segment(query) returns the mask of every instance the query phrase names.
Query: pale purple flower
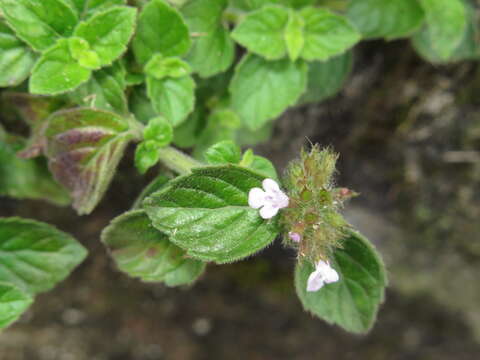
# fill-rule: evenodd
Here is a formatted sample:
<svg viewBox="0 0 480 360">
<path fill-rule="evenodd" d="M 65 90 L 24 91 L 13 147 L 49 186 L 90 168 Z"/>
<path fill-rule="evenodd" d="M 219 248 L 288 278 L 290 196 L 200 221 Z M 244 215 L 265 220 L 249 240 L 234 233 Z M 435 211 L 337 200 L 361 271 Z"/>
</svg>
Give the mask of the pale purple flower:
<svg viewBox="0 0 480 360">
<path fill-rule="evenodd" d="M 339 281 L 339 276 L 336 270 L 331 267 L 328 261 L 326 262 L 321 260 L 316 263 L 316 269 L 310 275 L 307 282 L 307 292 L 314 292 L 319 290 L 326 284 L 327 284 Z"/>
<path fill-rule="evenodd" d="M 273 217 L 278 213 L 279 209 L 287 207 L 289 203 L 289 198 L 280 188 L 276 181 L 269 179 L 265 179 L 262 183 L 263 189 L 259 188 L 252 188 L 249 193 L 248 202 L 249 206 L 255 209 L 259 209 L 260 216 L 264 219 L 269 219 Z"/>
<path fill-rule="evenodd" d="M 292 240 L 294 242 L 299 243 L 301 240 L 301 235 L 299 233 L 295 232 L 289 232 L 288 235 L 291 241 Z"/>
</svg>

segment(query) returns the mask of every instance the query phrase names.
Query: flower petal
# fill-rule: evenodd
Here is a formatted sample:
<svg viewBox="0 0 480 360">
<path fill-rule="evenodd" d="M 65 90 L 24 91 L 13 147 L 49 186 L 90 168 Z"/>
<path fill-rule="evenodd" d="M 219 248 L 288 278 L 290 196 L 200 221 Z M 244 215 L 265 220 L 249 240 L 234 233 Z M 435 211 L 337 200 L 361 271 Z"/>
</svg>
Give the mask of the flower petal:
<svg viewBox="0 0 480 360">
<path fill-rule="evenodd" d="M 259 212 L 261 217 L 264 219 L 269 219 L 273 217 L 277 214 L 279 209 L 270 205 L 271 204 L 266 204 L 261 208 Z"/>
<path fill-rule="evenodd" d="M 324 283 L 322 274 L 318 271 L 317 270 L 313 272 L 312 272 L 309 277 L 307 283 L 307 289 L 305 289 L 309 292 L 314 292 L 319 290 L 323 287 Z"/>
<path fill-rule="evenodd" d="M 265 193 L 262 189 L 258 188 L 253 188 L 249 191 L 248 202 L 249 206 L 255 209 L 257 209 L 265 205 Z"/>
<path fill-rule="evenodd" d="M 339 280 L 339 276 L 336 270 L 330 267 L 328 271 L 324 272 L 324 279 L 325 283 L 331 283 L 336 282 Z"/>
<path fill-rule="evenodd" d="M 277 182 L 272 179 L 267 178 L 263 180 L 262 185 L 265 191 L 268 192 L 273 192 L 273 193 L 281 191 Z"/>
</svg>

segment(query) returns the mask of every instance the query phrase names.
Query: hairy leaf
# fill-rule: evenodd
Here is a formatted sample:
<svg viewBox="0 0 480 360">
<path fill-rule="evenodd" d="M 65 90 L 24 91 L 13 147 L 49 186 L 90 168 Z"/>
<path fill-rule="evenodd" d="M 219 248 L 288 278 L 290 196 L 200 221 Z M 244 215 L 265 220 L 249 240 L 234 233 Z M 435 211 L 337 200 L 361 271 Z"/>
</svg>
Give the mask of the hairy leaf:
<svg viewBox="0 0 480 360">
<path fill-rule="evenodd" d="M 257 56 L 247 54 L 237 66 L 235 74 L 230 85 L 231 99 L 233 108 L 239 115 L 243 123 L 253 130 L 259 129 L 268 121 L 278 116 L 290 106 L 294 105 L 305 89 L 307 80 L 307 67 L 305 63 L 301 62 L 297 62 L 293 63 L 288 60 L 280 60 L 272 62 L 267 61 Z"/>
<path fill-rule="evenodd" d="M 91 212 L 101 199 L 107 188 L 123 155 L 125 147 L 134 136 L 129 120 L 113 113 L 101 110 L 82 108 L 56 112 L 49 119 L 48 127 L 45 132 L 47 144 L 46 154 L 49 159 L 49 165 L 56 179 L 70 191 L 73 201 L 73 205 L 79 214 L 87 214 Z"/>
<path fill-rule="evenodd" d="M 13 285 L 9 283 L 5 282 L 0 282 L 0 330 L 7 327 L 14 322 L 26 311 L 33 301 L 33 298 L 28 294 L 22 291 Z"/>
<path fill-rule="evenodd" d="M 25 0 L 0 0 L 0 7 L 8 24 L 15 32 L 19 38 L 26 42 L 35 50 L 40 51 L 44 51 L 55 43 L 58 38 L 70 36 L 78 20 L 76 13 L 72 6 L 67 1 L 61 0 L 43 0 L 39 1 Z"/>
<path fill-rule="evenodd" d="M 187 60 L 192 66 L 194 71 L 198 73 L 201 77 L 209 77 L 228 69 L 233 62 L 235 53 L 234 43 L 230 37 L 229 31 L 222 22 L 222 15 L 227 5 L 227 0 L 191 0 L 181 10 L 183 15 L 191 33 L 196 35 L 191 48 L 187 56 Z"/>
<path fill-rule="evenodd" d="M 96 13 L 86 21 L 79 24 L 75 31 L 74 35 L 84 39 L 89 43 L 91 48 L 99 57 L 101 66 L 109 65 L 126 51 L 128 43 L 134 32 L 136 17 L 136 9 L 131 7 L 121 6 L 113 7 L 101 12 Z"/>
<path fill-rule="evenodd" d="M 78 242 L 69 235 L 47 224 L 31 220 L 18 218 L 0 218 L 0 256 L 2 260 L 0 270 L 0 281 L 13 284 L 23 291 L 34 294 L 48 290 L 61 281 L 85 258 L 87 252 Z"/>
<path fill-rule="evenodd" d="M 120 114 L 128 114 L 127 100 L 125 94 L 125 90 L 126 86 L 125 81 L 126 72 L 120 64 L 117 62 L 111 66 L 94 72 L 92 76 L 88 82 L 82 85 L 70 94 L 70 97 L 77 105 L 84 106 L 116 112 Z"/>
<path fill-rule="evenodd" d="M 360 39 L 360 35 L 346 17 L 334 13 L 328 10 L 319 8 L 307 7 L 300 11 L 304 21 L 304 46 L 300 56 L 306 60 L 326 60 L 332 57 L 343 53 L 357 43 Z"/>
<path fill-rule="evenodd" d="M 204 167 L 192 170 L 192 174 L 175 179 L 164 189 L 149 196 L 144 202 L 144 207 L 154 226 L 159 230 L 167 234 L 172 242 L 186 251 L 189 256 L 205 261 L 213 261 L 217 263 L 231 262 L 252 255 L 271 243 L 277 235 L 279 230 L 276 219 L 265 220 L 260 217 L 258 211 L 248 206 L 248 193 L 252 187 L 261 187 L 261 183 L 264 177 L 240 166 L 229 165 L 214 167 Z"/>
<path fill-rule="evenodd" d="M 25 160 L 20 158 L 15 154 L 24 149 L 25 143 L 23 139 L 15 137 L 11 137 L 1 134 L 1 127 L 0 129 L 0 195 L 4 195 L 20 199 L 42 199 L 60 205 L 67 205 L 70 201 L 68 195 L 60 185 L 54 181 L 49 171 L 48 171 L 46 162 L 42 158 Z"/>
<path fill-rule="evenodd" d="M 187 52 L 190 46 L 190 37 L 187 27 L 178 11 L 162 0 L 151 0 L 143 9 L 139 17 L 136 34 L 133 43 L 133 50 L 138 62 L 142 64 L 146 64 L 154 54 L 159 53 L 165 56 L 182 56 Z"/>
<path fill-rule="evenodd" d="M 337 283 L 327 284 L 317 292 L 306 292 L 308 276 L 315 270 L 313 264 L 306 260 L 301 261 L 296 267 L 295 274 L 295 283 L 297 294 L 306 310 L 330 323 L 336 324 L 351 332 L 360 333 L 365 333 L 371 328 L 375 320 L 379 305 L 384 301 L 384 290 L 387 283 L 384 265 L 379 255 L 369 241 L 358 233 L 353 231 L 344 239 L 343 248 L 337 249 L 331 262 L 333 268 L 339 273 L 340 279 Z"/>
<path fill-rule="evenodd" d="M 166 78 L 159 80 L 152 77 L 147 77 L 147 93 L 156 112 L 165 118 L 175 127 L 182 123 L 193 110 L 195 101 L 195 83 L 191 76 L 186 76 L 179 78 Z"/>
<path fill-rule="evenodd" d="M 169 286 L 175 286 L 189 284 L 196 280 L 203 273 L 206 263 L 186 257 L 185 251 L 170 242 L 167 236 L 153 227 L 149 218 L 143 210 L 134 210 L 121 215 L 113 220 L 109 226 L 102 232 L 102 242 L 106 245 L 120 270 L 134 277 L 138 277 L 144 281 L 153 282 L 164 282 Z"/>
<path fill-rule="evenodd" d="M 0 87 L 16 86 L 25 80 L 29 75 L 35 60 L 35 56 L 31 50 L 23 43 L 18 39 L 10 28 L 2 22 L 0 20 Z"/>
<path fill-rule="evenodd" d="M 241 148 L 232 141 L 226 140 L 215 144 L 209 148 L 205 151 L 204 156 L 208 163 L 212 165 L 227 164 L 229 163 L 234 164 L 238 164 L 241 159 Z"/>
<path fill-rule="evenodd" d="M 89 79 L 92 71 L 83 67 L 70 55 L 69 43 L 67 39 L 61 39 L 53 46 L 43 53 L 41 57 L 34 66 L 30 80 L 29 87 L 30 92 L 34 94 L 52 95 L 56 95 L 73 90 Z"/>
<path fill-rule="evenodd" d="M 233 39 L 250 51 L 271 60 L 283 58 L 286 54 L 286 46 L 284 36 L 284 32 L 289 19 L 289 14 L 288 9 L 280 6 L 268 5 L 260 9 L 250 13 L 240 22 L 232 33 Z"/>
</svg>

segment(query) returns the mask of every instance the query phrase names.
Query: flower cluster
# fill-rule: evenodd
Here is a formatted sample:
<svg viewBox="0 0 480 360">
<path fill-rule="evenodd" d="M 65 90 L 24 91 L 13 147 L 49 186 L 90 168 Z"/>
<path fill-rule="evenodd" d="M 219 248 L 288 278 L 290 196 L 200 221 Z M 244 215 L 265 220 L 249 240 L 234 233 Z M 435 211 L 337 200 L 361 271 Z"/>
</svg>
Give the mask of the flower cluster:
<svg viewBox="0 0 480 360">
<path fill-rule="evenodd" d="M 343 207 L 343 202 L 356 194 L 347 188 L 335 188 L 333 181 L 335 166 L 338 156 L 328 148 L 322 150 L 317 146 L 313 146 L 310 152 L 302 151 L 300 159 L 294 161 L 289 165 L 285 182 L 288 189 L 288 196 L 282 191 L 277 183 L 271 179 L 265 179 L 262 184 L 263 188 L 252 188 L 249 193 L 248 204 L 255 209 L 259 209 L 260 216 L 265 219 L 269 219 L 277 215 L 280 209 L 285 209 L 282 214 L 281 221 L 288 232 L 284 239 L 285 244 L 298 250 L 299 261 L 309 261 L 316 266 L 307 283 L 307 291 L 316 291 L 320 289 L 326 284 L 338 281 L 340 276 L 330 265 L 329 260 L 336 249 L 342 246 L 342 240 L 345 236 L 345 231 L 349 226 L 339 211 Z"/>
</svg>

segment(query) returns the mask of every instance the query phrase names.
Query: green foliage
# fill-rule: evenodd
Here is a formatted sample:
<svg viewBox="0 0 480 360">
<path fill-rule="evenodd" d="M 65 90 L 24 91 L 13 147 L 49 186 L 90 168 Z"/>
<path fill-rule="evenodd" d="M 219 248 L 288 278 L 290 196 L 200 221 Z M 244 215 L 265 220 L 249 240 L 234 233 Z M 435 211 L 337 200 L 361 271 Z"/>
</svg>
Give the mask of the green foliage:
<svg viewBox="0 0 480 360">
<path fill-rule="evenodd" d="M 40 1 L 24 0 L 0 0 L 0 7 L 9 26 L 14 30 L 18 37 L 27 43 L 36 51 L 45 51 L 57 41 L 61 37 L 67 37 L 71 35 L 78 20 L 77 14 L 68 1 L 62 0 L 44 0 Z"/>
<path fill-rule="evenodd" d="M 384 290 L 387 283 L 385 269 L 382 261 L 375 249 L 363 236 L 356 232 L 350 232 L 343 242 L 343 248 L 337 250 L 332 261 L 332 266 L 338 273 L 341 278 L 338 282 L 326 285 L 316 292 L 306 292 L 308 276 L 314 271 L 314 266 L 307 260 L 300 260 L 295 269 L 295 285 L 297 294 L 306 310 L 330 323 L 338 325 L 348 331 L 356 333 L 365 333 L 371 328 L 375 320 L 379 305 L 384 301 Z"/>
<path fill-rule="evenodd" d="M 175 78 L 169 77 L 161 80 L 151 77 L 147 77 L 147 92 L 148 96 L 152 102 L 153 107 L 157 113 L 165 118 L 175 127 L 181 124 L 194 109 L 195 95 L 195 82 L 191 76 L 184 76 Z"/>
<path fill-rule="evenodd" d="M 150 120 L 143 132 L 143 137 L 144 141 L 137 146 L 135 157 L 135 164 L 140 173 L 145 173 L 148 169 L 156 164 L 160 157 L 160 149 L 170 144 L 173 139 L 173 129 L 169 122 L 163 118 L 159 117 Z"/>
<path fill-rule="evenodd" d="M 30 159 L 28 160 L 17 157 L 19 151 L 24 150 L 25 140 L 18 137 L 12 137 L 5 134 L 0 136 L 0 195 L 8 196 L 22 199 L 26 198 L 31 199 L 43 199 L 59 205 L 66 205 L 71 201 L 66 193 L 57 183 L 53 181 L 52 177 L 48 170 L 44 159 Z"/>
<path fill-rule="evenodd" d="M 48 290 L 61 281 L 78 265 L 83 261 L 86 255 L 86 250 L 73 238 L 49 225 L 31 220 L 16 218 L 0 218 L 0 253 L 2 260 L 2 265 L 0 269 L 0 329 L 5 328 L 17 319 L 30 305 L 33 301 L 33 297 L 38 293 Z"/>
<path fill-rule="evenodd" d="M 299 101 L 301 103 L 317 103 L 329 98 L 336 94 L 343 86 L 351 71 L 353 62 L 353 56 L 351 51 L 323 62 L 317 61 L 309 63 L 308 76 L 308 83 L 306 92 L 302 96 Z"/>
<path fill-rule="evenodd" d="M 233 38 L 250 51 L 270 60 L 281 59 L 288 53 L 289 57 L 294 61 L 300 56 L 306 60 L 326 60 L 331 57 L 342 53 L 354 45 L 360 38 L 359 34 L 344 16 L 338 15 L 325 9 L 310 7 L 301 9 L 298 13 L 283 7 L 270 5 L 249 14 L 236 28 L 232 34 Z"/>
<path fill-rule="evenodd" d="M 232 98 L 232 107 L 238 114 L 244 124 L 253 130 L 259 129 L 268 121 L 273 119 L 278 116 L 290 106 L 294 105 L 304 91 L 306 86 L 308 69 L 305 63 L 300 61 L 293 63 L 288 60 L 279 60 L 272 62 L 267 61 L 255 55 L 246 55 L 237 66 L 235 74 L 230 85 L 230 90 Z M 273 93 L 272 89 L 276 89 Z"/>
<path fill-rule="evenodd" d="M 242 156 L 240 147 L 233 142 L 228 140 L 225 140 L 214 145 L 204 152 L 204 156 L 208 163 L 212 165 L 227 164 L 229 163 L 234 164 L 238 164 L 240 161 Z"/>
<path fill-rule="evenodd" d="M 186 257 L 184 251 L 170 242 L 167 236 L 154 228 L 143 210 L 135 210 L 126 213 L 113 220 L 109 226 L 102 232 L 102 242 L 107 246 L 119 269 L 133 277 L 138 277 L 147 282 L 163 282 L 168 286 L 175 286 L 189 284 L 196 280 L 203 273 L 206 263 Z"/>
<path fill-rule="evenodd" d="M 463 39 L 467 23 L 467 17 L 466 8 L 462 0 L 419 0 L 425 12 L 426 20 L 426 26 L 424 30 L 425 34 L 420 33 L 415 36 L 423 36 L 427 39 L 432 49 L 438 56 L 439 60 L 446 60 L 452 55 L 454 51 Z"/>
<path fill-rule="evenodd" d="M 418 53 L 428 61 L 434 63 L 442 63 L 466 60 L 480 59 L 480 44 L 478 40 L 480 33 L 480 21 L 471 2 L 465 1 L 467 20 L 467 24 L 461 41 L 455 48 L 448 57 L 445 57 L 440 54 L 438 46 L 435 46 L 435 42 L 431 42 L 431 35 L 428 30 L 428 28 L 426 28 L 416 34 L 413 38 L 413 44 Z"/>
<path fill-rule="evenodd" d="M 145 73 L 150 76 L 158 80 L 161 80 L 167 77 L 177 78 L 186 76 L 191 73 L 190 65 L 181 59 L 177 57 L 169 57 L 165 58 L 160 54 L 155 54 L 149 61 L 145 67 Z"/>
<path fill-rule="evenodd" d="M 133 43 L 133 50 L 137 59 L 140 64 L 145 64 L 157 53 L 167 56 L 181 56 L 185 54 L 190 47 L 190 39 L 187 27 L 179 12 L 162 0 L 151 0 L 143 9 L 140 14 L 138 21 L 136 34 Z"/>
<path fill-rule="evenodd" d="M 6 282 L 29 294 L 33 295 L 50 289 L 57 283 L 63 280 L 76 266 L 82 262 L 86 255 L 86 251 L 77 241 L 67 234 L 56 229 L 49 225 L 31 220 L 16 218 L 0 218 L 0 253 L 2 257 L 2 267 L 0 267 L 0 282 Z"/>
<path fill-rule="evenodd" d="M 357 27 L 365 38 L 384 38 L 388 40 L 409 36 L 419 29 L 424 20 L 424 13 L 422 8 L 417 0 L 363 0 L 359 1 L 350 1 L 348 4 L 347 16 Z"/>
<path fill-rule="evenodd" d="M 289 206 L 280 210 L 280 215 L 266 220 L 249 203 L 250 190 L 263 187 L 266 177 L 281 183 L 272 161 L 240 147 L 266 141 L 276 133 L 273 121 L 292 106 L 323 101 L 340 91 L 353 66 L 352 48 L 362 37 L 392 39 L 413 36 L 414 46 L 422 56 L 435 63 L 478 58 L 478 22 L 471 2 L 462 0 L 364 0 L 343 2 L 303 0 L 0 0 L 0 87 L 15 87 L 15 93 L 2 93 L 2 114 L 12 135 L 0 127 L 0 195 L 47 200 L 61 205 L 71 201 L 79 214 L 90 214 L 106 192 L 129 142 L 136 142 L 134 163 L 140 173 L 162 171 L 134 202 L 133 209 L 113 220 L 101 237 L 121 271 L 145 281 L 162 282 L 169 286 L 193 283 L 204 271 L 205 262 L 226 263 L 249 257 L 267 246 L 282 232 L 285 244 L 292 246 L 303 260 L 298 264 L 296 284 L 306 309 L 349 330 L 360 333 L 371 327 L 385 283 L 382 265 L 372 247 L 345 222 L 339 211 L 344 201 L 353 196 L 352 190 L 335 188 L 331 180 L 337 155 L 328 149 L 302 153 L 302 159 L 292 163 L 284 185 L 289 189 Z M 65 234 L 43 224 L 17 218 L 0 220 L 0 257 L 8 266 L 0 266 L 0 328 L 11 323 L 29 306 L 31 293 L 46 290 L 65 277 L 85 255 L 83 248 Z M 305 282 L 314 261 L 330 258 L 343 279 L 315 293 L 304 293 Z M 275 189 L 254 190 L 266 202 L 275 201 Z M 22 118 L 30 128 L 30 140 L 23 139 L 24 128 L 16 122 Z M 294 244 L 287 232 L 296 231 L 304 241 Z M 171 143 L 189 150 L 191 157 L 171 147 Z"/>
<path fill-rule="evenodd" d="M 35 56 L 29 48 L 17 38 L 11 29 L 2 22 L 0 22 L 0 87 L 16 86 L 26 79 L 29 75 L 35 60 Z"/>
<path fill-rule="evenodd" d="M 0 282 L 0 329 L 6 328 L 12 323 L 18 319 L 22 313 L 26 311 L 33 301 L 33 298 L 28 294 L 22 291 L 16 287 L 9 283 L 4 282 Z"/>
<path fill-rule="evenodd" d="M 29 89 L 32 94 L 37 94 L 54 95 L 63 93 L 74 89 L 89 80 L 91 74 L 91 70 L 86 68 L 79 64 L 77 60 L 71 55 L 69 47 L 69 41 L 66 39 L 60 39 L 57 43 L 44 52 L 33 68 L 31 77 L 30 78 Z"/>
<path fill-rule="evenodd" d="M 213 261 L 217 263 L 226 263 L 241 259 L 254 254 L 272 242 L 278 233 L 279 229 L 275 219 L 265 220 L 259 216 L 258 211 L 248 206 L 247 200 L 249 190 L 254 187 L 261 187 L 261 182 L 264 177 L 244 168 L 232 165 L 193 169 L 192 174 L 175 179 L 164 189 L 149 196 L 144 202 L 144 207 L 154 226 L 163 233 L 167 234 L 173 243 L 186 251 L 189 256 L 204 261 Z"/>
<path fill-rule="evenodd" d="M 126 51 L 130 39 L 134 32 L 136 16 L 136 9 L 130 7 L 118 6 L 96 13 L 85 21 L 79 24 L 74 33 L 75 36 L 85 39 L 89 44 L 93 52 L 98 55 L 99 60 L 99 65 L 103 67 L 110 64 Z"/>
<path fill-rule="evenodd" d="M 181 10 L 182 13 L 191 33 L 196 35 L 192 43 L 192 46 L 187 56 L 187 60 L 191 65 L 194 71 L 203 77 L 208 77 L 224 71 L 230 67 L 234 60 L 235 50 L 233 41 L 230 37 L 228 29 L 222 22 L 222 14 L 227 5 L 227 0 L 190 0 Z"/>
<path fill-rule="evenodd" d="M 126 84 L 126 72 L 119 62 L 116 62 L 111 66 L 100 70 L 93 73 L 89 81 L 85 83 L 69 94 L 70 99 L 80 106 L 85 106 L 115 112 L 119 114 L 127 114 L 128 110 L 127 99 L 125 94 Z"/>
</svg>

